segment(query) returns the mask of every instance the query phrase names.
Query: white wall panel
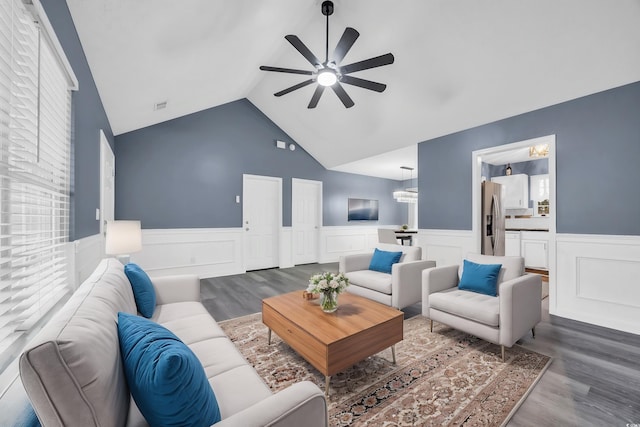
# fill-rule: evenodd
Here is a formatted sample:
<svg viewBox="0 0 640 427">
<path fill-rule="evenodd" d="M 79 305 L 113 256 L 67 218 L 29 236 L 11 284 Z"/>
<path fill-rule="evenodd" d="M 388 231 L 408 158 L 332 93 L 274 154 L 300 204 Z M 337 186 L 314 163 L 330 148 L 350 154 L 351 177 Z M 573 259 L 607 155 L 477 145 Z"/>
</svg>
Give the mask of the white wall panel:
<svg viewBox="0 0 640 427">
<path fill-rule="evenodd" d="M 422 247 L 423 259 L 436 261 L 436 266 L 442 266 L 460 264 L 468 252 L 474 252 L 474 239 L 471 231 L 449 230 L 420 230 L 416 238 L 414 243 Z"/>
<path fill-rule="evenodd" d="M 143 230 L 143 251 L 131 255 L 131 261 L 137 263 L 151 275 L 186 274 L 196 274 L 203 278 L 243 273 L 242 228 L 229 228 L 225 229 L 171 229 Z"/>
<path fill-rule="evenodd" d="M 357 226 L 350 227 L 322 227 L 320 235 L 320 263 L 337 262 L 341 255 L 361 253 L 373 250 L 378 241 L 377 232 L 377 227 Z"/>
<path fill-rule="evenodd" d="M 96 234 L 74 241 L 69 244 L 73 247 L 74 259 L 70 260 L 70 265 L 73 272 L 71 276 L 75 282 L 75 289 L 90 276 L 100 262 L 105 256 L 105 242 L 103 234 Z"/>
<path fill-rule="evenodd" d="M 549 291 L 554 292 L 557 300 L 556 315 L 633 333 L 640 334 L 640 295 L 640 237 L 581 235 L 565 235 L 557 234 L 557 286 Z"/>
</svg>

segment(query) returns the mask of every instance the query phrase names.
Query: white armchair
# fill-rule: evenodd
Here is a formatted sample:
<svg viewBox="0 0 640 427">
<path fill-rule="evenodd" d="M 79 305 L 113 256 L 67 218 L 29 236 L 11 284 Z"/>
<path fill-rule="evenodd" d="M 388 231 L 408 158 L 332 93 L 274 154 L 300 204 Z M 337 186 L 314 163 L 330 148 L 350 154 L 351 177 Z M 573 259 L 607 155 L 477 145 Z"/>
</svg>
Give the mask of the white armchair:
<svg viewBox="0 0 640 427">
<path fill-rule="evenodd" d="M 421 260 L 422 252 L 420 247 L 379 243 L 376 248 L 384 251 L 397 252 L 404 252 L 399 262 L 392 265 L 391 274 L 368 270 L 374 252 L 361 254 L 341 256 L 339 262 L 339 271 L 349 278 L 348 292 L 359 295 L 386 305 L 400 309 L 419 302 L 422 294 L 421 287 L 422 273 L 424 269 L 435 267 L 435 261 Z"/>
<path fill-rule="evenodd" d="M 458 265 L 433 268 L 422 272 L 422 314 L 431 320 L 431 331 L 433 331 L 433 320 L 471 334 L 490 342 L 501 346 L 501 354 L 504 361 L 505 346 L 510 347 L 530 330 L 535 338 L 535 326 L 541 319 L 541 291 L 542 285 L 541 276 L 533 274 L 525 274 L 523 257 L 469 254 L 466 259 L 478 264 L 501 264 L 497 285 L 498 296 L 494 297 L 457 288 L 462 273 Z"/>
</svg>

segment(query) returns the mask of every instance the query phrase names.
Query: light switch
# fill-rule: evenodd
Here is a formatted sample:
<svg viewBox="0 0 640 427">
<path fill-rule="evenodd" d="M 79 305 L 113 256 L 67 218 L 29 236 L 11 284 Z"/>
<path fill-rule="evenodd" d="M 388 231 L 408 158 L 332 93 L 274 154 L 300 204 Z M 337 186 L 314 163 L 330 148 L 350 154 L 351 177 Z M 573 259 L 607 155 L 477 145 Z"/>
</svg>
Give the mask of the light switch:
<svg viewBox="0 0 640 427">
<path fill-rule="evenodd" d="M 240 203 L 240 196 L 238 195 L 236 195 L 236 199 L 235 199 L 238 204 Z"/>
<path fill-rule="evenodd" d="M 100 220 L 100 210 L 98 207 L 96 210 L 96 215 L 95 219 L 98 220 Z"/>
</svg>

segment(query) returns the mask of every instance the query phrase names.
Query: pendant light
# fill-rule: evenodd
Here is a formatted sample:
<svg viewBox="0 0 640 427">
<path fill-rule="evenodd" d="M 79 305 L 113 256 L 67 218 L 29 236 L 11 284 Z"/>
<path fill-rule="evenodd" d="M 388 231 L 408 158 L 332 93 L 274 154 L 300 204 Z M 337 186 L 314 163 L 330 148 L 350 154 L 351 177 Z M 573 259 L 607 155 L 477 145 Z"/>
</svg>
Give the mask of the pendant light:
<svg viewBox="0 0 640 427">
<path fill-rule="evenodd" d="M 417 187 L 413 187 L 402 190 L 394 191 L 393 194 L 394 199 L 398 202 L 405 203 L 417 203 L 418 198 L 418 194 Z M 413 180 L 412 173 L 414 168 L 406 166 L 401 166 L 402 172 L 402 180 L 404 183 L 404 171 L 409 170 L 411 175 L 410 176 L 410 182 L 414 181 Z"/>
</svg>

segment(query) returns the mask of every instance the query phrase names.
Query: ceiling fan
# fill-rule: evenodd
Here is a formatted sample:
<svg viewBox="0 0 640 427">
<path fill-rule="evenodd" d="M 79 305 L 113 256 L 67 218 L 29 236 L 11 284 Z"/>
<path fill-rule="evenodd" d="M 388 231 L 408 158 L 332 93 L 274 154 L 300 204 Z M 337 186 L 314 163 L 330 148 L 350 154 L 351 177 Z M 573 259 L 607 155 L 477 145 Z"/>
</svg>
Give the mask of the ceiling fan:
<svg viewBox="0 0 640 427">
<path fill-rule="evenodd" d="M 347 109 L 352 107 L 354 102 L 345 91 L 341 84 L 347 84 L 379 92 L 383 92 L 386 88 L 385 84 L 359 78 L 348 75 L 355 72 L 391 64 L 394 62 L 394 56 L 390 53 L 342 66 L 341 62 L 354 44 L 360 33 L 353 28 L 347 27 L 339 41 L 329 61 L 328 52 L 329 16 L 334 13 L 333 1 L 324 1 L 321 6 L 322 14 L 326 16 L 326 36 L 325 61 L 321 62 L 302 42 L 296 35 L 288 35 L 284 37 L 316 68 L 312 71 L 268 66 L 260 66 L 260 70 L 267 71 L 306 75 L 312 76 L 311 78 L 274 94 L 278 97 L 317 82 L 317 86 L 307 108 L 315 108 L 325 88 L 330 86 Z"/>
</svg>

